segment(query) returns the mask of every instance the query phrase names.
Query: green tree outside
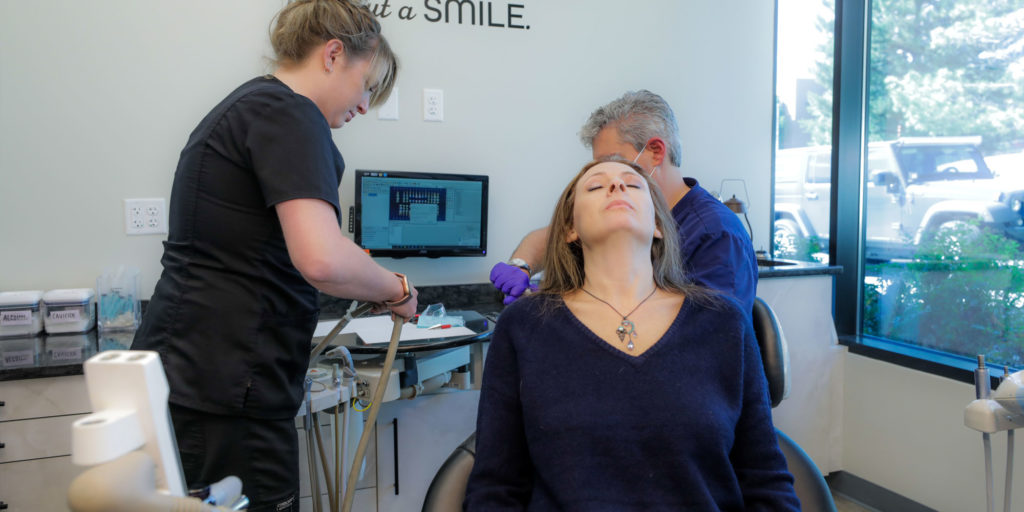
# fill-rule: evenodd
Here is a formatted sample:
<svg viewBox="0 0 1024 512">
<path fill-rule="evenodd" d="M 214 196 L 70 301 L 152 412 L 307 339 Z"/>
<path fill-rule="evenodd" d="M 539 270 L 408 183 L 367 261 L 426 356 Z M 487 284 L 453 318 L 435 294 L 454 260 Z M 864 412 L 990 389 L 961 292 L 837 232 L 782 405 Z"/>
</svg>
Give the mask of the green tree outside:
<svg viewBox="0 0 1024 512">
<path fill-rule="evenodd" d="M 871 2 L 870 59 L 868 75 L 868 133 L 870 141 L 890 140 L 903 136 L 941 136 L 982 135 L 983 153 L 990 154 L 1021 149 L 1024 130 L 1024 0 L 877 0 Z M 817 63 L 816 78 L 827 91 L 811 98 L 812 120 L 803 124 L 816 144 L 828 144 L 831 137 L 832 87 L 832 46 L 826 45 L 820 49 L 827 58 Z M 819 30 L 831 30 L 833 19 L 819 19 Z M 830 12 L 834 12 L 834 0 L 825 0 Z"/>
<path fill-rule="evenodd" d="M 932 240 L 921 245 L 912 261 L 884 263 L 866 266 L 866 275 L 877 276 L 865 284 L 862 333 L 905 342 L 971 357 L 982 353 L 992 363 L 1020 366 L 1024 361 L 1024 259 L 1016 242 L 982 228 L 975 220 L 943 228 Z"/>
</svg>

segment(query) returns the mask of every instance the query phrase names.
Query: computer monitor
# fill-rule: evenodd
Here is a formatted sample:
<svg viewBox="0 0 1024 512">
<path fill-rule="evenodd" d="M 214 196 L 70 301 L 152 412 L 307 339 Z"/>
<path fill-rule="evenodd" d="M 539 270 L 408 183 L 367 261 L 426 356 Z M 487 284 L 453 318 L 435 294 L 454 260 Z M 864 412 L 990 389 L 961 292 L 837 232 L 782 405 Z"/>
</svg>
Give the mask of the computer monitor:
<svg viewBox="0 0 1024 512">
<path fill-rule="evenodd" d="M 485 256 L 486 250 L 488 195 L 488 176 L 437 173 L 370 170 L 356 170 L 354 209 L 352 215 L 355 243 L 369 252 L 371 256 L 395 257 Z"/>
</svg>

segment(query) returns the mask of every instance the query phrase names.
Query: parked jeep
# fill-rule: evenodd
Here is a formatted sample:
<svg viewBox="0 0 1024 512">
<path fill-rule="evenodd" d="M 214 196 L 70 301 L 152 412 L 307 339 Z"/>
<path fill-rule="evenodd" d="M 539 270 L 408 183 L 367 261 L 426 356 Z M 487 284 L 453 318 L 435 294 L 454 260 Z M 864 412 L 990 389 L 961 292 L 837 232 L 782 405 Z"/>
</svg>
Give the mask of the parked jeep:
<svg viewBox="0 0 1024 512">
<path fill-rule="evenodd" d="M 887 260 L 913 257 L 916 246 L 946 226 L 977 220 L 981 226 L 996 230 L 1015 240 L 1024 240 L 1024 221 L 1022 217 L 1023 186 L 1020 182 L 996 177 L 988 167 L 979 149 L 981 137 L 928 137 L 869 143 L 864 192 L 866 196 L 865 231 L 865 257 L 870 260 Z M 800 251 L 816 241 L 823 249 L 828 245 L 831 174 L 831 148 L 825 146 L 779 150 L 777 157 L 776 172 L 775 237 L 776 255 L 801 256 Z"/>
</svg>

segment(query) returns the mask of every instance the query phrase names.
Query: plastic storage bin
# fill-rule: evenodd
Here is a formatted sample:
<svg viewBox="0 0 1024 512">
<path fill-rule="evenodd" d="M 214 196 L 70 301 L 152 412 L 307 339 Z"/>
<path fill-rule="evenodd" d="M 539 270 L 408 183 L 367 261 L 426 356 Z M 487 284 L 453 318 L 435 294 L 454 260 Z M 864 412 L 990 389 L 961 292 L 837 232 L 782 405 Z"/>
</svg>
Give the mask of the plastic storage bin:
<svg viewBox="0 0 1024 512">
<path fill-rule="evenodd" d="M 43 291 L 13 291 L 0 293 L 0 337 L 33 336 L 43 330 L 43 319 L 40 306 Z"/>
<path fill-rule="evenodd" d="M 73 334 L 62 334 L 46 336 L 44 344 L 43 357 L 39 364 L 49 366 L 55 366 L 75 364 L 81 364 L 94 354 L 89 341 L 90 335 L 85 333 L 75 333 Z"/>
<path fill-rule="evenodd" d="M 50 290 L 43 294 L 42 300 L 45 312 L 44 320 L 45 330 L 49 333 L 70 333 L 85 332 L 91 329 L 95 324 L 95 293 L 93 289 L 85 288 L 83 289 L 66 289 Z"/>
<path fill-rule="evenodd" d="M 38 365 L 42 344 L 43 337 L 24 337 L 16 338 L 0 339 L 0 367 L 7 368 L 34 367 Z"/>
</svg>

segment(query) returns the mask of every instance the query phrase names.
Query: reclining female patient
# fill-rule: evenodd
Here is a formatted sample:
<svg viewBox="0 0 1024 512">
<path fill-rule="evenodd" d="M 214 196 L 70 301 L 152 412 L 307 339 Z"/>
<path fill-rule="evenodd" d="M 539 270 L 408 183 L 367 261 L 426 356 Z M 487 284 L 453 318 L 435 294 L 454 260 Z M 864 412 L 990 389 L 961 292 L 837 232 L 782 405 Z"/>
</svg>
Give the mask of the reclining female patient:
<svg viewBox="0 0 1024 512">
<path fill-rule="evenodd" d="M 673 221 L 659 192 L 634 164 L 616 159 L 589 162 L 563 191 L 553 216 L 545 261 L 546 274 L 539 292 L 507 306 L 495 330 L 486 363 L 477 423 L 476 456 L 464 504 L 465 510 L 800 510 L 789 471 L 776 439 L 762 364 L 749 316 L 731 299 L 688 283 L 680 268 Z"/>
</svg>

